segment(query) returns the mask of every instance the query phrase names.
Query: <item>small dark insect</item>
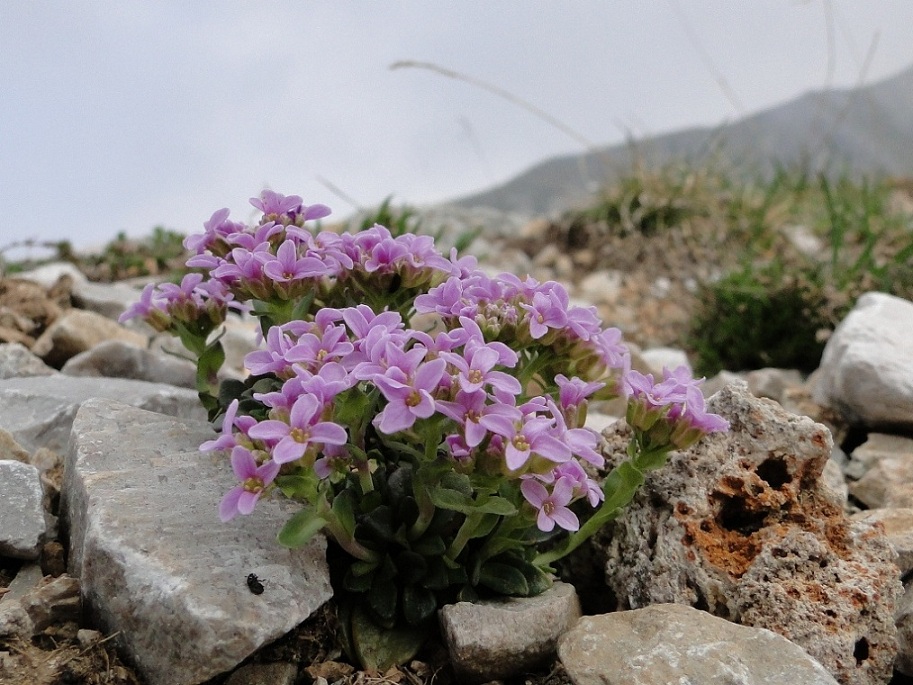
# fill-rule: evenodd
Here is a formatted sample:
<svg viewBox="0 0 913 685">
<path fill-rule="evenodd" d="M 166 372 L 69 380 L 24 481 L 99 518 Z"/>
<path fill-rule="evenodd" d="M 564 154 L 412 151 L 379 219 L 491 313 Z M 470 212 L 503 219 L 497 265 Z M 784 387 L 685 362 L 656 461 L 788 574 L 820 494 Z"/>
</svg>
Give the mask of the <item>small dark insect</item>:
<svg viewBox="0 0 913 685">
<path fill-rule="evenodd" d="M 265 588 L 262 582 L 255 573 L 250 573 L 247 577 L 246 582 L 250 592 L 256 595 L 259 595 L 263 593 Z"/>
</svg>

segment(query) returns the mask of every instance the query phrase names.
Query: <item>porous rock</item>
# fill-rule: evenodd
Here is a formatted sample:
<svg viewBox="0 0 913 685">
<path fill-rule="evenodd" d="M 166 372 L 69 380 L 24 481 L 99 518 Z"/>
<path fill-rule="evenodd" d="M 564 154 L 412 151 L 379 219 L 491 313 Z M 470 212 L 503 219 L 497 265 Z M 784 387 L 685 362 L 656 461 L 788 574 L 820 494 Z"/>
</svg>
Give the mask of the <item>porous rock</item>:
<svg viewBox="0 0 913 685">
<path fill-rule="evenodd" d="M 515 675 L 538 666 L 554 656 L 558 638 L 580 617 L 581 609 L 574 587 L 565 583 L 558 582 L 536 597 L 513 597 L 476 603 L 460 602 L 444 606 L 439 613 L 441 627 L 454 670 L 463 681 L 482 682 Z"/>
<path fill-rule="evenodd" d="M 672 454 L 667 466 L 651 474 L 633 502 L 608 530 L 606 580 L 622 610 L 669 602 L 692 605 L 734 622 L 772 630 L 801 646 L 845 685 L 881 685 L 889 679 L 897 647 L 893 613 L 901 588 L 892 550 L 881 526 L 848 519 L 830 487 L 821 484 L 822 471 L 832 449 L 829 430 L 807 418 L 788 414 L 776 402 L 751 396 L 743 382 L 729 385 L 711 398 L 707 409 L 725 416 L 732 426 L 728 433 L 711 435 L 687 451 Z M 621 427 L 606 435 L 613 453 L 622 454 L 628 438 Z"/>
<path fill-rule="evenodd" d="M 148 344 L 148 339 L 140 333 L 132 331 L 104 316 L 87 310 L 69 309 L 51 324 L 36 341 L 32 348 L 32 352 L 54 367 L 59 367 L 69 359 L 107 340 L 119 340 L 142 348 Z"/>
<path fill-rule="evenodd" d="M 277 531 L 299 507 L 283 499 L 259 501 L 256 513 L 222 524 L 217 515 L 220 497 L 237 483 L 226 454 L 200 454 L 198 445 L 216 435 L 207 421 L 183 421 L 101 398 L 84 401 L 76 416 L 67 454 L 61 507 L 70 542 L 69 572 L 81 579 L 86 608 L 106 633 L 118 632 L 118 640 L 149 685 L 185 685 L 202 682 L 236 666 L 259 647 L 280 637 L 307 618 L 331 596 L 325 553 L 325 540 L 319 536 L 302 549 L 289 550 L 276 542 Z M 245 581 L 251 572 L 264 580 L 265 592 L 254 595 Z"/>
<path fill-rule="evenodd" d="M 913 427 L 913 357 L 910 353 L 910 332 L 913 328 L 913 303 L 885 293 L 871 292 L 863 295 L 830 337 L 824 350 L 818 372 L 814 395 L 815 402 L 840 410 L 850 421 L 873 426 L 897 426 L 908 429 Z"/>
<path fill-rule="evenodd" d="M 28 464 L 12 460 L 0 460 L 0 484 L 2 484 L 2 497 L 0 497 L 0 555 L 20 559 L 37 559 L 47 528 L 43 505 L 43 493 L 38 469 Z"/>
<path fill-rule="evenodd" d="M 34 450 L 40 447 L 62 452 L 67 443 L 73 418 L 79 405 L 91 397 L 105 397 L 145 409 L 179 417 L 205 419 L 206 413 L 201 406 L 197 394 L 189 389 L 135 380 L 108 378 L 80 378 L 58 374 L 54 376 L 15 378 L 0 381 L 0 429 L 6 430 L 25 450 Z"/>
<path fill-rule="evenodd" d="M 778 634 L 766 629 L 741 626 L 690 607 L 673 604 L 662 604 L 636 610 L 584 617 L 560 639 L 558 651 L 560 660 L 574 685 L 667 685 L 671 683 L 711 685 L 838 685 L 833 676 L 801 648 Z"/>
</svg>

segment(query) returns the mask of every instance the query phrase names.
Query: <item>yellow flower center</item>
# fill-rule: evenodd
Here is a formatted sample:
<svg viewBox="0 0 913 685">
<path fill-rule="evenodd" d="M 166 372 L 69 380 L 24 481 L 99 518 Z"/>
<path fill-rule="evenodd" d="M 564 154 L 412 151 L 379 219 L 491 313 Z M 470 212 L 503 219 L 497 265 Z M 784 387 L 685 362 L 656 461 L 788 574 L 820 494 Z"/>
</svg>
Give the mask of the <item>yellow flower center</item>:
<svg viewBox="0 0 913 685">
<path fill-rule="evenodd" d="M 303 443 L 307 442 L 310 438 L 310 433 L 306 429 L 295 427 L 290 430 L 289 434 L 291 438 L 295 441 L 299 443 Z"/>
</svg>

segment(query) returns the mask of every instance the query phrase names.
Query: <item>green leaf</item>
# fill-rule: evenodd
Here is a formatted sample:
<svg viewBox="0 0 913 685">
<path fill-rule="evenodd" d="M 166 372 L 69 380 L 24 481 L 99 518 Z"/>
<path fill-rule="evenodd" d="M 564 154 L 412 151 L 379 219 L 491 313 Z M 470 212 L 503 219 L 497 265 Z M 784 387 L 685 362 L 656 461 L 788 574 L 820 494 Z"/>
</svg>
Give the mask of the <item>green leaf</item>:
<svg viewBox="0 0 913 685">
<path fill-rule="evenodd" d="M 412 550 L 424 556 L 439 556 L 444 554 L 447 548 L 443 538 L 438 535 L 426 535 L 412 544 Z"/>
<path fill-rule="evenodd" d="M 435 506 L 468 515 L 476 513 L 483 514 L 495 514 L 501 516 L 509 516 L 517 513 L 516 507 L 507 499 L 500 497 L 483 497 L 476 500 L 462 493 L 452 489 L 440 487 L 435 487 L 430 492 L 431 499 Z"/>
<path fill-rule="evenodd" d="M 402 598 L 403 600 L 403 614 L 407 622 L 413 626 L 417 626 L 433 615 L 437 608 L 437 601 L 433 592 L 427 589 L 413 585 L 408 585 L 403 590 Z"/>
<path fill-rule="evenodd" d="M 428 630 L 407 626 L 397 626 L 390 628 L 379 625 L 362 607 L 356 607 L 352 610 L 350 634 L 352 638 L 351 643 L 357 659 L 363 668 L 384 672 L 394 666 L 402 665 L 412 660 L 430 634 Z"/>
<path fill-rule="evenodd" d="M 379 542 L 390 542 L 394 540 L 395 534 L 393 515 L 391 508 L 387 505 L 380 505 L 375 508 L 361 517 L 356 528 L 356 536 L 360 539 L 365 538 Z"/>
<path fill-rule="evenodd" d="M 296 473 L 277 477 L 275 482 L 286 497 L 297 500 L 312 503 L 316 502 L 318 494 L 318 479 L 312 470 L 308 469 Z"/>
<path fill-rule="evenodd" d="M 428 566 L 427 562 L 423 556 L 413 551 L 406 550 L 397 555 L 396 562 L 397 569 L 399 574 L 405 583 L 414 583 L 420 580 L 426 573 Z"/>
<path fill-rule="evenodd" d="M 290 548 L 299 548 L 305 545 L 326 525 L 326 521 L 311 507 L 307 507 L 294 515 L 283 527 L 277 537 L 279 543 Z"/>
<path fill-rule="evenodd" d="M 221 368 L 225 360 L 225 353 L 220 341 L 216 341 L 206 347 L 203 352 L 198 358 L 197 363 L 197 367 L 196 386 L 198 391 L 208 391 L 218 387 L 218 372 Z"/>
<path fill-rule="evenodd" d="M 529 596 L 529 585 L 523 573 L 516 568 L 507 564 L 489 561 L 480 568 L 479 579 L 479 584 L 504 595 L 517 596 Z"/>
<path fill-rule="evenodd" d="M 353 536 L 356 525 L 355 512 L 355 493 L 348 489 L 342 491 L 334 498 L 331 509 L 334 515 L 349 536 Z"/>
<path fill-rule="evenodd" d="M 369 606 L 377 615 L 381 620 L 384 625 L 392 626 L 395 619 L 398 600 L 398 590 L 396 585 L 393 581 L 379 578 L 375 578 L 375 582 L 367 593 L 366 598 Z"/>
<path fill-rule="evenodd" d="M 350 567 L 343 578 L 343 588 L 347 591 L 353 593 L 363 593 L 368 591 L 372 586 L 375 578 L 373 573 L 357 574 Z"/>
</svg>

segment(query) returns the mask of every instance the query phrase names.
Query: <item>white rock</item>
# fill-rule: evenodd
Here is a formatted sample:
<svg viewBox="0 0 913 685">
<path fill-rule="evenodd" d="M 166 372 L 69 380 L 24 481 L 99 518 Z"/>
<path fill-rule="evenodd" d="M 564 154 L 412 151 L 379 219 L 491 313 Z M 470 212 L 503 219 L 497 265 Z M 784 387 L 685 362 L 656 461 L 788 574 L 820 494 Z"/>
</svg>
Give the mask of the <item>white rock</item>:
<svg viewBox="0 0 913 685">
<path fill-rule="evenodd" d="M 86 276 L 73 264 L 69 262 L 52 262 L 28 271 L 17 273 L 16 277 L 34 282 L 46 288 L 53 286 L 61 276 L 70 276 L 73 280 L 74 284 L 87 281 Z"/>
<path fill-rule="evenodd" d="M 0 497 L 0 555 L 20 559 L 37 559 L 46 533 L 47 525 L 42 502 L 43 494 L 38 469 L 28 464 L 11 460 L 0 460 L 0 483 L 2 483 L 2 497 Z"/>
<path fill-rule="evenodd" d="M 816 661 L 798 646 L 770 630 L 741 626 L 690 607 L 674 604 L 660 604 L 637 610 L 584 617 L 559 640 L 559 656 L 563 666 L 575 685 L 837 685 L 837 681 Z"/>
<path fill-rule="evenodd" d="M 582 279 L 577 287 L 577 295 L 593 304 L 606 303 L 613 303 L 618 299 L 623 282 L 623 273 L 617 270 L 609 270 L 605 269 L 589 273 Z"/>
<path fill-rule="evenodd" d="M 691 374 L 691 366 L 687 354 L 683 351 L 679 349 L 670 347 L 655 347 L 641 351 L 641 356 L 648 366 L 656 379 L 662 379 L 664 369 L 674 370 L 680 366 L 685 366 Z"/>
<path fill-rule="evenodd" d="M 94 399 L 84 402 L 75 418 L 65 469 L 62 507 L 71 542 L 70 571 L 81 579 L 84 600 L 106 632 L 118 632 L 121 643 L 150 685 L 191 685 L 231 669 L 263 645 L 275 640 L 303 621 L 332 595 L 321 536 L 302 549 L 290 550 L 276 543 L 276 533 L 299 505 L 281 499 L 259 502 L 256 514 L 220 524 L 217 513 L 221 496 L 237 483 L 226 455 L 200 454 L 198 444 L 216 435 L 206 422 L 185 422 L 108 400 Z M 250 572 L 265 580 L 266 592 L 253 595 L 245 582 Z"/>
<path fill-rule="evenodd" d="M 871 292 L 860 297 L 855 306 L 832 334 L 823 353 L 813 399 L 820 404 L 840 410 L 849 420 L 872 426 L 888 426 L 913 427 L 913 355 L 911 351 L 911 333 L 913 329 L 913 303 L 884 293 Z"/>
</svg>

